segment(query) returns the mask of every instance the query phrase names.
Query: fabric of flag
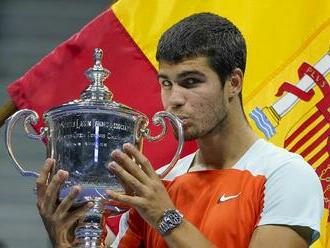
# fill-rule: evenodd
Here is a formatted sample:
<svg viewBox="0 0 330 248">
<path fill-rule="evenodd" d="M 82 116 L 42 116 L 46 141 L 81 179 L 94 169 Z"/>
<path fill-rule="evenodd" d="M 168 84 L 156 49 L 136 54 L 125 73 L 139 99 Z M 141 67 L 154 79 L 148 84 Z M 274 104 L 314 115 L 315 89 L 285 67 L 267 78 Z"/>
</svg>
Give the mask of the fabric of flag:
<svg viewBox="0 0 330 248">
<path fill-rule="evenodd" d="M 147 114 L 150 118 L 157 110 L 162 110 L 156 76 L 158 66 L 155 58 L 156 46 L 161 34 L 172 25 L 184 17 L 197 12 L 212 12 L 228 18 L 239 27 L 246 39 L 248 50 L 247 65 L 244 83 L 243 99 L 249 122 L 259 135 L 278 145 L 301 154 L 311 163 L 320 177 L 325 192 L 325 207 L 320 240 L 312 246 L 319 248 L 330 247 L 329 201 L 330 184 L 329 145 L 330 119 L 325 112 L 329 109 L 326 87 L 330 65 L 327 59 L 330 42 L 330 2 L 325 0 L 278 1 L 272 0 L 264 1 L 242 0 L 233 1 L 203 0 L 182 1 L 176 0 L 159 1 L 129 0 L 121 0 L 84 27 L 81 31 L 56 48 L 22 77 L 9 86 L 8 91 L 18 108 L 32 108 L 40 114 L 52 107 L 77 98 L 88 83 L 82 73 L 92 65 L 91 56 L 95 47 L 104 49 L 104 67 L 112 70 L 112 75 L 107 81 L 107 85 L 114 94 L 114 99 Z M 175 150 L 176 142 L 169 134 L 163 142 L 145 144 L 145 152 L 156 167 L 169 161 Z M 185 146 L 185 154 L 195 149 L 195 144 L 191 143 Z M 43 126 L 41 121 L 36 128 Z M 317 64 L 322 60 L 322 65 Z"/>
</svg>

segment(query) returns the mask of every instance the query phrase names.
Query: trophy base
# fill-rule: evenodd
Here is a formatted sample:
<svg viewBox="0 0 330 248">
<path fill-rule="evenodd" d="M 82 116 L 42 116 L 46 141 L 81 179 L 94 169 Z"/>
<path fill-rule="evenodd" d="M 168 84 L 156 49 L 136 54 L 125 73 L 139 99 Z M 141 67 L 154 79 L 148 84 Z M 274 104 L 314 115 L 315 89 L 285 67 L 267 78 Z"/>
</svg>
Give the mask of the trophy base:
<svg viewBox="0 0 330 248">
<path fill-rule="evenodd" d="M 106 246 L 102 245 L 101 246 L 101 242 L 97 240 L 92 240 L 86 239 L 83 244 L 78 244 L 72 247 L 75 248 L 103 248 Z"/>
<path fill-rule="evenodd" d="M 94 206 L 88 211 L 82 219 L 80 219 L 78 224 L 75 230 L 75 235 L 74 248 L 104 248 L 104 224 L 104 217 L 108 217 L 115 216 L 124 212 L 130 208 L 127 206 L 119 203 L 112 200 L 105 200 L 100 197 L 90 197 L 86 200 L 94 202 Z"/>
<path fill-rule="evenodd" d="M 106 190 L 110 189 L 113 191 L 120 193 L 126 193 L 120 184 L 102 185 L 93 183 L 80 183 L 81 190 L 79 194 L 75 199 L 72 207 L 76 208 L 90 201 L 94 202 L 94 206 L 86 212 L 85 216 L 80 219 L 74 232 L 75 234 L 75 238 L 73 246 L 75 248 L 104 248 L 104 240 L 105 236 L 104 229 L 104 218 L 119 215 L 129 210 L 129 206 L 123 204 L 113 200 L 106 194 Z M 59 195 L 59 199 L 60 201 L 67 197 L 73 185 L 67 182 L 61 189 Z"/>
</svg>

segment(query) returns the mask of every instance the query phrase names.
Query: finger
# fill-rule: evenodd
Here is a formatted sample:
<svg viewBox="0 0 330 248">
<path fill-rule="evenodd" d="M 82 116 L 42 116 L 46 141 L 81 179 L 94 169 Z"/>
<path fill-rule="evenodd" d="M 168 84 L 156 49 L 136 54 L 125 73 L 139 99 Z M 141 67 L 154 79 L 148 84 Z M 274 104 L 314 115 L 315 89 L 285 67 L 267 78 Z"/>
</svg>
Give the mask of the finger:
<svg viewBox="0 0 330 248">
<path fill-rule="evenodd" d="M 47 187 L 47 183 L 49 175 L 55 163 L 55 160 L 53 159 L 48 158 L 45 162 L 45 163 L 40 172 L 40 174 L 36 181 L 36 191 L 38 199 L 42 197 L 45 193 Z"/>
<path fill-rule="evenodd" d="M 64 198 L 58 206 L 55 212 L 55 215 L 60 216 L 65 216 L 69 210 L 72 206 L 75 199 L 77 197 L 81 190 L 80 186 L 73 186 L 71 190 L 68 195 Z"/>
<path fill-rule="evenodd" d="M 130 206 L 131 207 L 135 208 L 141 206 L 142 198 L 138 196 L 131 196 L 123 194 L 118 193 L 111 190 L 106 190 L 106 194 L 111 198 L 116 201 L 123 203 Z"/>
<path fill-rule="evenodd" d="M 147 158 L 133 145 L 129 143 L 125 143 L 123 146 L 124 151 L 130 156 L 134 157 L 139 165 L 141 165 L 142 170 L 144 171 L 147 176 L 152 177 L 158 177 L 151 164 Z"/>
<path fill-rule="evenodd" d="M 141 182 L 145 184 L 147 183 L 149 179 L 141 168 L 125 153 L 117 149 L 111 153 L 112 158 L 119 164 L 128 172 L 137 179 Z"/>
<path fill-rule="evenodd" d="M 118 176 L 117 177 L 117 178 L 120 184 L 124 189 L 125 194 L 130 195 L 134 195 L 135 193 L 131 188 L 124 184 Z M 109 164 L 108 169 L 113 173 L 114 173 Z"/>
<path fill-rule="evenodd" d="M 139 195 L 144 195 L 146 188 L 141 182 L 119 165 L 115 162 L 114 161 L 110 163 L 108 167 L 119 179 L 122 183 L 132 191 L 137 193 Z"/>
<path fill-rule="evenodd" d="M 94 206 L 94 203 L 92 202 L 88 202 L 83 206 L 73 211 L 68 214 L 66 219 L 65 220 L 65 224 L 69 226 L 71 226 L 78 220 L 84 217 L 88 211 L 89 210 Z"/>
<path fill-rule="evenodd" d="M 56 207 L 56 203 L 61 185 L 63 184 L 68 177 L 68 172 L 61 170 L 59 170 L 53 177 L 50 182 L 47 188 L 45 193 L 43 205 L 43 209 L 49 213 L 53 213 L 54 212 Z"/>
</svg>

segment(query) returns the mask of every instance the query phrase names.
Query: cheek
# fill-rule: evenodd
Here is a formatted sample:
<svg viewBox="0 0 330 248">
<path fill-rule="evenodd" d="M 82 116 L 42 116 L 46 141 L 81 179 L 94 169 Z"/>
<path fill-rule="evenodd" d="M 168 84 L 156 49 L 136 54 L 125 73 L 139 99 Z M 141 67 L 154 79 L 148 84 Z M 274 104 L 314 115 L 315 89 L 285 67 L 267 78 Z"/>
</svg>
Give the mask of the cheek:
<svg viewBox="0 0 330 248">
<path fill-rule="evenodd" d="M 207 98 L 198 96 L 198 99 L 196 95 L 196 99 L 199 101 L 196 101 L 191 105 L 194 110 L 195 114 L 196 113 L 195 117 L 196 119 L 200 124 L 202 128 L 208 126 L 208 125 L 212 125 L 219 120 L 223 114 L 225 110 L 224 106 L 222 102 L 223 99 L 217 95 L 209 95 Z"/>
<path fill-rule="evenodd" d="M 194 112 L 196 124 L 201 128 L 203 129 L 204 128 L 208 125 L 208 123 L 212 121 L 213 117 L 213 111 L 214 107 L 204 100 L 203 101 L 199 101 L 192 104 L 192 108 Z"/>
<path fill-rule="evenodd" d="M 161 101 L 164 109 L 166 109 L 168 104 L 167 102 L 167 98 L 165 94 L 162 92 L 161 93 Z"/>
<path fill-rule="evenodd" d="M 196 109 L 196 111 L 200 111 L 202 113 L 200 114 L 205 114 L 219 107 L 220 103 L 220 100 L 218 96 L 210 95 L 205 96 L 205 94 L 195 94 L 193 98 L 194 100 L 191 105 L 192 107 Z"/>
<path fill-rule="evenodd" d="M 205 103 L 203 102 L 198 102 L 194 103 L 191 105 L 192 107 L 198 115 L 205 115 L 207 110 L 209 109 Z"/>
</svg>

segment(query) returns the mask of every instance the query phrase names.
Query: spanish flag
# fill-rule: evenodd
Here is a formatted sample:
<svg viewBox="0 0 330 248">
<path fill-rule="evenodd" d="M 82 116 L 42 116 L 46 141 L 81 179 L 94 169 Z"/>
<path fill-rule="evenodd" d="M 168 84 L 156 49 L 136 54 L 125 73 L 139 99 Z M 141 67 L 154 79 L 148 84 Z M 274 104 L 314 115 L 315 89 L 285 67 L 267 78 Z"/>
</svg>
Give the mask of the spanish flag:
<svg viewBox="0 0 330 248">
<path fill-rule="evenodd" d="M 79 32 L 56 48 L 24 75 L 9 86 L 8 91 L 17 107 L 34 109 L 40 114 L 53 107 L 79 97 L 79 93 L 87 86 L 88 82 L 82 73 L 91 66 L 93 49 L 97 47 L 104 49 L 104 67 L 110 69 L 112 73 L 106 84 L 114 94 L 114 99 L 147 114 L 150 118 L 157 111 L 162 109 L 159 94 L 159 88 L 156 77 L 158 65 L 155 59 L 156 46 L 161 34 L 172 25 L 184 17 L 197 12 L 212 12 L 228 18 L 239 27 L 246 39 L 248 50 L 247 67 L 244 83 L 243 98 L 246 114 L 251 125 L 259 135 L 278 145 L 300 154 L 314 167 L 323 185 L 325 206 L 320 239 L 312 246 L 316 248 L 330 248 L 330 220 L 329 216 L 330 198 L 330 144 L 329 140 L 330 130 L 330 87 L 329 83 L 330 75 L 330 1 L 324 0 L 277 1 L 273 0 L 262 1 L 244 0 L 231 1 L 227 0 L 193 0 L 189 1 L 171 0 L 164 1 L 158 0 L 120 0 L 88 24 Z M 170 135 L 160 143 L 145 145 L 145 152 L 156 168 L 170 160 L 171 156 L 175 152 L 176 140 Z M 185 148 L 185 154 L 195 149 L 195 143 L 189 143 Z M 35 128 L 43 126 L 41 120 Z"/>
</svg>

